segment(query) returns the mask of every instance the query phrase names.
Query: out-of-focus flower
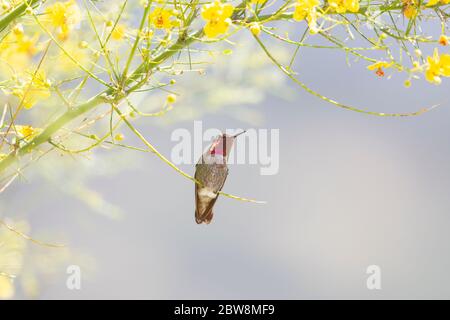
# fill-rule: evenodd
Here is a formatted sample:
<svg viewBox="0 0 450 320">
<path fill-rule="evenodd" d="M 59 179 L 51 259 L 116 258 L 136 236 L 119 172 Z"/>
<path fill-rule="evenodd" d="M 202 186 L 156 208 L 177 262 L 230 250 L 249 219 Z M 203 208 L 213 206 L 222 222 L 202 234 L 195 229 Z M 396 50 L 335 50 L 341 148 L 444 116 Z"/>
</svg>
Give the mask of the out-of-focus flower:
<svg viewBox="0 0 450 320">
<path fill-rule="evenodd" d="M 11 9 L 11 5 L 6 1 L 1 1 L 0 3 L 0 7 L 2 11 L 2 13 L 5 12 L 9 11 Z"/>
<path fill-rule="evenodd" d="M 33 128 L 32 126 L 28 125 L 17 125 L 16 124 L 15 129 L 19 138 L 24 140 L 29 141 L 42 131 L 42 129 L 38 128 Z"/>
<path fill-rule="evenodd" d="M 164 8 L 158 7 L 153 10 L 153 11 L 149 16 L 151 26 L 152 25 L 158 29 L 164 29 L 169 30 L 174 26 L 174 22 L 173 18 L 175 17 L 172 11 Z"/>
<path fill-rule="evenodd" d="M 62 44 L 66 52 L 68 52 L 72 58 L 80 64 L 84 66 L 89 65 L 91 58 L 90 51 L 85 49 L 85 45 L 87 44 L 82 42 L 69 40 Z M 77 65 L 67 54 L 62 51 L 59 51 L 56 57 L 58 63 L 54 65 L 54 63 L 47 66 L 48 72 L 52 74 L 69 73 L 81 72 L 79 67 Z"/>
<path fill-rule="evenodd" d="M 58 36 L 60 40 L 65 40 L 68 38 L 70 30 L 81 20 L 81 13 L 79 8 L 75 1 L 76 0 L 71 0 L 64 2 L 57 2 L 50 6 L 46 8 L 45 13 L 45 20 L 51 25 L 57 28 Z"/>
<path fill-rule="evenodd" d="M 442 80 L 441 79 L 442 76 L 446 77 L 450 77 L 450 54 L 439 54 L 437 47 L 434 51 L 433 56 L 427 56 L 427 63 L 425 73 L 426 80 L 432 83 L 436 84 L 440 84 Z"/>
<path fill-rule="evenodd" d="M 176 102 L 177 98 L 176 95 L 172 94 L 169 94 L 166 99 L 168 104 L 170 105 Z"/>
<path fill-rule="evenodd" d="M 0 3 L 0 13 L 7 12 L 8 12 L 14 8 L 18 5 L 24 2 L 22 1 L 24 0 L 1 0 Z"/>
<path fill-rule="evenodd" d="M 388 69 L 386 68 L 390 68 L 393 64 L 393 62 L 378 61 L 373 64 L 368 66 L 367 67 L 368 70 L 375 71 L 376 75 L 380 76 L 381 77 L 385 75 L 383 68 Z"/>
<path fill-rule="evenodd" d="M 440 44 L 444 46 L 447 46 L 449 44 L 449 40 L 447 36 L 443 34 L 444 35 L 441 35 L 438 41 L 439 43 Z"/>
<path fill-rule="evenodd" d="M 45 73 L 41 71 L 35 74 L 34 73 L 30 73 L 27 79 L 18 86 L 12 90 L 12 94 L 18 97 L 24 108 L 29 109 L 33 107 L 36 103 L 42 100 L 46 99 L 51 96 L 50 89 L 50 85 L 49 81 L 45 78 Z"/>
<path fill-rule="evenodd" d="M 359 0 L 328 0 L 328 4 L 331 9 L 338 13 L 353 12 L 358 12 L 360 7 Z"/>
<path fill-rule="evenodd" d="M 118 24 L 118 26 L 117 24 L 111 34 L 111 38 L 114 40 L 119 41 L 125 38 L 126 27 L 124 25 L 120 24 Z"/>
<path fill-rule="evenodd" d="M 265 3 L 267 0 L 251 0 L 250 2 L 253 4 L 257 4 L 261 5 Z"/>
<path fill-rule="evenodd" d="M 30 58 L 38 52 L 37 42 L 40 35 L 36 34 L 32 37 L 30 37 L 22 33 L 12 32 L 6 36 L 4 40 L 0 44 L 0 54 L 4 59 L 8 60 L 6 57 L 13 55 L 17 55 L 17 54 L 21 55 L 23 54 Z"/>
<path fill-rule="evenodd" d="M 296 4 L 295 9 L 293 16 L 294 20 L 299 21 L 306 19 L 309 27 L 312 32 L 317 32 L 317 8 L 320 3 L 319 0 L 298 0 Z"/>
<path fill-rule="evenodd" d="M 33 58 L 41 49 L 38 43 L 39 35 L 37 32 L 31 37 L 25 34 L 21 25 L 16 25 L 13 31 L 8 34 L 0 43 L 0 60 L 4 63 L 9 66 L 9 69 L 2 67 L 0 72 L 3 71 L 8 71 L 12 68 L 15 73 L 20 73 L 29 68 Z"/>
<path fill-rule="evenodd" d="M 223 3 L 219 1 L 215 1 L 211 3 L 205 4 L 202 8 L 201 15 L 203 19 L 207 22 L 204 28 L 204 31 L 207 37 L 212 38 L 222 34 L 226 33 L 228 29 L 232 22 L 230 18 L 233 12 L 234 8 L 231 4 Z"/>
</svg>

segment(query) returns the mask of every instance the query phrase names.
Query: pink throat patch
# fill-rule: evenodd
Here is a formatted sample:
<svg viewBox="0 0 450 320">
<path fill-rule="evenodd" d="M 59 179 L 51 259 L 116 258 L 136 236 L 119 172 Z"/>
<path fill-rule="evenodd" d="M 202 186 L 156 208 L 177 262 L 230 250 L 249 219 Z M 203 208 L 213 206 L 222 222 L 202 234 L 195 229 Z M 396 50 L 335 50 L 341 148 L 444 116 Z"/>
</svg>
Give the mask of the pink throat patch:
<svg viewBox="0 0 450 320">
<path fill-rule="evenodd" d="M 213 149 L 212 149 L 210 153 L 212 154 L 210 155 L 222 155 L 223 157 L 224 153 L 223 155 L 223 150 L 219 149 L 219 150 L 215 148 Z"/>
</svg>

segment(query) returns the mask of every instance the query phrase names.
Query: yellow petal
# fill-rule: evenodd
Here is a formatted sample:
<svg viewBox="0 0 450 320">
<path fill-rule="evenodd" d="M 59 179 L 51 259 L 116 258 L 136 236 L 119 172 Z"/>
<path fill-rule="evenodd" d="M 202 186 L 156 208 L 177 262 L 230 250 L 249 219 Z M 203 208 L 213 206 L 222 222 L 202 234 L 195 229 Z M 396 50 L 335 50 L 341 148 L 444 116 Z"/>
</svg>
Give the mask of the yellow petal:
<svg viewBox="0 0 450 320">
<path fill-rule="evenodd" d="M 426 6 L 432 6 L 436 5 L 439 1 L 440 0 L 430 0 L 427 4 Z"/>
<path fill-rule="evenodd" d="M 223 18 L 227 18 L 231 17 L 232 13 L 233 15 L 234 7 L 230 4 L 225 4 L 224 3 L 222 11 L 223 10 L 222 16 Z"/>
</svg>

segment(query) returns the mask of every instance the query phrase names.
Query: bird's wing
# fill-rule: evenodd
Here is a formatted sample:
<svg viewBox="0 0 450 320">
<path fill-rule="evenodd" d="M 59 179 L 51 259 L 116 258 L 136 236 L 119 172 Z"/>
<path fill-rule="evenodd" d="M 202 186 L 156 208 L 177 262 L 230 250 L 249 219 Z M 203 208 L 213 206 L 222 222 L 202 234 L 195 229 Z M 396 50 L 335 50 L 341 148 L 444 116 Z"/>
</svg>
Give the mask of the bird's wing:
<svg viewBox="0 0 450 320">
<path fill-rule="evenodd" d="M 199 192 L 203 191 L 198 189 L 208 190 L 205 188 L 200 187 L 197 185 L 195 186 L 196 202 L 196 206 L 195 215 L 196 223 L 199 224 L 203 223 L 208 224 L 210 223 L 213 217 L 213 212 L 212 210 L 217 199 L 218 195 L 219 194 L 215 194 L 215 196 L 211 195 L 211 196 L 205 207 L 205 205 L 199 197 Z M 206 192 L 210 192 L 212 194 L 214 193 L 210 191 L 206 191 Z M 203 200 L 204 203 L 207 200 Z"/>
<path fill-rule="evenodd" d="M 197 224 L 206 223 L 204 224 L 209 224 L 212 219 L 214 214 L 212 210 L 217 199 L 219 195 L 218 191 L 221 191 L 228 175 L 228 167 L 222 182 L 219 188 L 213 191 L 205 187 L 200 186 L 196 183 L 195 187 L 196 205 L 195 216 Z M 206 204 L 206 208 L 204 208 L 204 204 L 201 203 L 201 199 L 198 197 L 201 192 L 203 197 L 209 199 L 208 203 Z"/>
</svg>

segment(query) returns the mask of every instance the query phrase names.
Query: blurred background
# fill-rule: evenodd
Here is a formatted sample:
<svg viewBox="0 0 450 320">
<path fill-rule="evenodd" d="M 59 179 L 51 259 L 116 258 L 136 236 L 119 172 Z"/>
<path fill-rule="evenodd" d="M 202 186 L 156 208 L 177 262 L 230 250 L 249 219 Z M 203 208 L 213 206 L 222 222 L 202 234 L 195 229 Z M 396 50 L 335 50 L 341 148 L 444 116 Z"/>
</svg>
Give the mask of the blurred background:
<svg viewBox="0 0 450 320">
<path fill-rule="evenodd" d="M 329 299 L 450 298 L 450 196 L 450 114 L 447 79 L 438 87 L 420 79 L 407 89 L 403 86 L 404 76 L 397 73 L 381 78 L 366 69 L 366 64 L 354 60 L 347 66 L 343 52 L 302 48 L 294 68 L 301 80 L 324 95 L 361 108 L 383 112 L 410 112 L 439 103 L 441 107 L 417 117 L 397 118 L 375 117 L 342 110 L 312 96 L 289 81 L 266 57 L 248 35 L 202 73 L 186 73 L 176 79 L 180 96 L 173 110 L 162 117 L 135 119 L 134 124 L 164 154 L 169 156 L 175 143 L 170 138 L 174 129 L 185 128 L 192 132 L 194 120 L 203 120 L 203 128 L 280 129 L 280 165 L 278 175 L 262 176 L 258 165 L 232 165 L 223 191 L 246 197 L 265 200 L 268 204 L 253 204 L 222 197 L 216 203 L 214 220 L 211 225 L 197 225 L 194 220 L 194 185 L 153 155 L 119 148 L 99 149 L 87 156 L 62 156 L 56 152 L 26 170 L 25 174 L 1 195 L 0 208 L 7 218 L 27 220 L 33 237 L 69 245 L 62 258 L 59 249 L 35 246 L 23 263 L 33 276 L 32 285 L 17 288 L 16 298 L 67 299 Z M 66 268 L 70 265 L 80 265 L 82 273 L 81 290 L 68 290 Z M 368 290 L 366 269 L 370 264 L 381 267 L 381 290 Z M 133 103 L 151 106 L 157 95 L 142 95 Z M 290 55 L 295 48 L 274 45 L 277 56 Z M 123 127 L 124 143 L 140 146 L 139 142 Z M 193 175 L 194 166 L 183 165 L 182 169 Z"/>
</svg>

